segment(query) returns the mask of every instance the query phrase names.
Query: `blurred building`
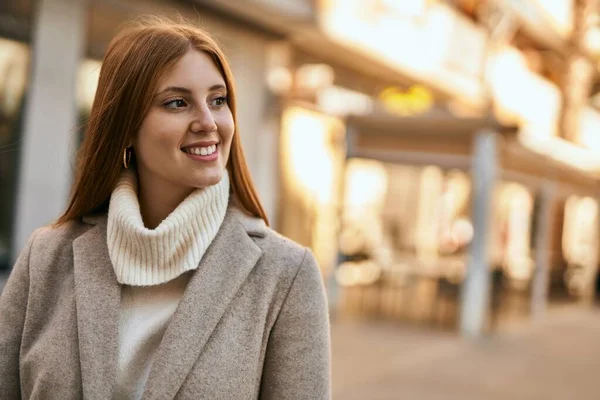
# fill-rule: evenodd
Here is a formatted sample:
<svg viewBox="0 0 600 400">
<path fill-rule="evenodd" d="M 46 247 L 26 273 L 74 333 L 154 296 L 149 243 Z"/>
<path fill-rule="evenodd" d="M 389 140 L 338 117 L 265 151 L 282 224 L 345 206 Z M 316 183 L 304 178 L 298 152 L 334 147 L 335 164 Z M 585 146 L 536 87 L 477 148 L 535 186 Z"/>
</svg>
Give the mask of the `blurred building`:
<svg viewBox="0 0 600 400">
<path fill-rule="evenodd" d="M 407 320 L 476 334 L 507 318 L 536 316 L 550 303 L 587 302 L 593 297 L 598 264 L 599 221 L 597 176 L 600 172 L 600 108 L 598 80 L 598 16 L 590 0 L 374 0 L 185 0 L 32 0 L 0 4 L 0 87 L 0 262 L 9 265 L 33 229 L 54 219 L 65 206 L 72 174 L 72 161 L 83 130 L 77 128 L 89 113 L 104 50 L 122 23 L 141 14 L 183 15 L 204 25 L 224 47 L 237 77 L 240 131 L 255 181 L 275 228 L 312 249 L 321 263 L 335 317 Z"/>
</svg>

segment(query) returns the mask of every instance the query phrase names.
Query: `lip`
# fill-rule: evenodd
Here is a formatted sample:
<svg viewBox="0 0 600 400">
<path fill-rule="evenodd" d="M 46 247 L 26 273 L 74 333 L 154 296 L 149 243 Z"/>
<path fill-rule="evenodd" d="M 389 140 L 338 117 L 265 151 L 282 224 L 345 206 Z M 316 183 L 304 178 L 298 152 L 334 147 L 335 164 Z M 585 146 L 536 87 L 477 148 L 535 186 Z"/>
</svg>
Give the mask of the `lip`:
<svg viewBox="0 0 600 400">
<path fill-rule="evenodd" d="M 200 141 L 189 144 L 181 147 L 182 150 L 195 147 L 207 147 L 213 145 L 218 145 L 220 141 L 214 140 L 207 140 L 205 141 Z"/>
</svg>

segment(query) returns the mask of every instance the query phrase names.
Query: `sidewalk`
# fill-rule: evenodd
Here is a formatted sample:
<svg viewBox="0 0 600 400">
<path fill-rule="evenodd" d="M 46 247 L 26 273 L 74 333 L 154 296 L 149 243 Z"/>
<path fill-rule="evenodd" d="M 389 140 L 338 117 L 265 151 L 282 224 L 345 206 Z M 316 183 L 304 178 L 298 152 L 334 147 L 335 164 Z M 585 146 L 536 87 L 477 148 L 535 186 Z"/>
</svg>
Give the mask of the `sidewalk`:
<svg viewBox="0 0 600 400">
<path fill-rule="evenodd" d="M 332 330 L 334 400 L 383 399 L 451 400 L 478 399 L 576 400 L 600 399 L 600 311 L 571 307 L 550 312 L 544 320 L 536 323 L 525 322 L 493 337 L 476 342 L 464 340 L 454 334 L 381 323 L 333 323 Z"/>
</svg>

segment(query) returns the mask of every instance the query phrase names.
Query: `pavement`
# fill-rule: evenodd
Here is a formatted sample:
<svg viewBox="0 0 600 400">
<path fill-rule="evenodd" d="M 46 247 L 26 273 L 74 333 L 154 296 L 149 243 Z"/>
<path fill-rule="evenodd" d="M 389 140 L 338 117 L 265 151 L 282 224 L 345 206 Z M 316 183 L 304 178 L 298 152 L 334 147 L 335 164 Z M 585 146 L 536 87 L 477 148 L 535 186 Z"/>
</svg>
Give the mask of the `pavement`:
<svg viewBox="0 0 600 400">
<path fill-rule="evenodd" d="M 333 386 L 334 400 L 383 399 L 453 400 L 478 399 L 577 400 L 600 399 L 600 311 L 588 308 L 570 306 L 549 311 L 544 319 L 536 322 L 526 321 L 510 326 L 490 337 L 477 341 L 462 339 L 455 333 L 436 331 L 395 324 L 376 322 L 333 321 L 332 326 Z"/>
</svg>

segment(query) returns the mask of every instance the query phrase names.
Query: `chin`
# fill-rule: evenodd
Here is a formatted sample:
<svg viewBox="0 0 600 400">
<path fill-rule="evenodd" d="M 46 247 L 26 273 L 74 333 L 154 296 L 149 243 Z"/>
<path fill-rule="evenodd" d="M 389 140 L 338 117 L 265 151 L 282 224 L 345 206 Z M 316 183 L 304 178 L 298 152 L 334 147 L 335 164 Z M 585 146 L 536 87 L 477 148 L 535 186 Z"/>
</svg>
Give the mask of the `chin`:
<svg viewBox="0 0 600 400">
<path fill-rule="evenodd" d="M 199 188 L 203 188 L 213 186 L 217 184 L 222 180 L 223 176 L 223 171 L 203 171 L 202 173 L 198 173 L 194 178 L 194 182 L 193 186 Z"/>
</svg>

